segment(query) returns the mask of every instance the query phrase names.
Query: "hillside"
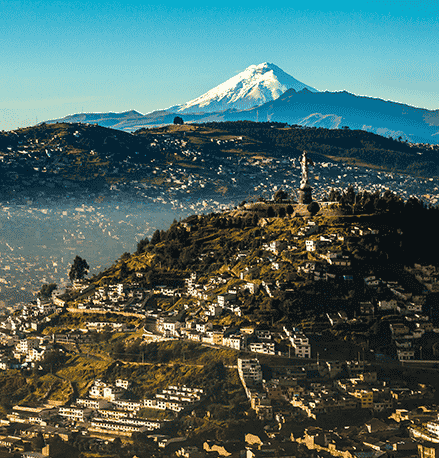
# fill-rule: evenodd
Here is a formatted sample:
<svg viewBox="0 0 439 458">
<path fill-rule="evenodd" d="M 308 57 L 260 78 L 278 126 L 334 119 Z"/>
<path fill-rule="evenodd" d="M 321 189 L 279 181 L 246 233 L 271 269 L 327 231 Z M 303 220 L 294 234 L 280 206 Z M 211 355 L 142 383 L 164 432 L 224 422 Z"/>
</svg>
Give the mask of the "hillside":
<svg viewBox="0 0 439 458">
<path fill-rule="evenodd" d="M 139 178 L 137 172 L 130 167 L 130 160 L 140 167 L 161 156 L 160 152 L 150 146 L 150 140 L 144 136 L 136 136 L 94 125 L 78 124 L 58 124 L 48 125 L 42 124 L 38 126 L 0 133 L 0 173 L 2 177 L 0 193 L 5 195 L 23 192 L 35 195 L 39 192 L 50 195 L 60 196 L 74 192 L 99 192 L 104 188 L 120 181 L 129 181 Z"/>
<path fill-rule="evenodd" d="M 437 147 L 414 145 L 401 140 L 385 137 L 361 130 L 316 128 L 312 127 L 290 126 L 286 124 L 273 122 L 263 123 L 237 121 L 235 122 L 207 123 L 200 125 L 200 131 L 195 131 L 187 134 L 187 139 L 198 145 L 205 146 L 203 151 L 216 150 L 227 152 L 227 146 L 208 145 L 208 141 L 213 137 L 221 139 L 221 134 L 227 139 L 227 134 L 235 136 L 240 135 L 244 136 L 246 140 L 239 152 L 254 154 L 265 152 L 270 156 L 289 155 L 296 158 L 305 150 L 310 153 L 319 154 L 315 159 L 322 160 L 322 156 L 326 159 L 343 160 L 358 164 L 381 167 L 382 169 L 415 174 L 437 175 L 439 163 L 437 157 Z"/>
<path fill-rule="evenodd" d="M 77 457 L 82 450 L 93 450 L 95 457 L 132 456 L 162 456 L 153 434 L 187 438 L 187 443 L 201 448 L 208 439 L 231 446 L 226 440 L 235 439 L 237 450 L 243 447 L 246 432 L 269 438 L 275 415 L 284 415 L 275 425 L 280 446 L 310 426 L 329 427 L 362 424 L 376 414 L 349 393 L 351 404 L 346 408 L 310 414 L 295 401 L 305 402 L 309 392 L 315 393 L 317 383 L 329 388 L 355 370 L 385 381 L 382 391 L 387 397 L 386 417 L 395 408 L 403 409 L 437 399 L 434 384 L 437 376 L 439 313 L 439 243 L 435 235 L 438 209 L 425 207 L 416 197 L 405 201 L 391 192 L 370 194 L 349 188 L 340 193 L 333 189 L 325 199 L 308 206 L 296 204 L 280 189 L 272 200 L 243 203 L 234 210 L 191 216 L 139 242 L 135 253 L 125 253 L 109 268 L 85 281 L 82 274 L 64 294 L 15 311 L 14 318 L 24 321 L 32 309 L 32 318 L 42 316 L 23 341 L 39 336 L 49 350 L 37 364 L 10 367 L 1 373 L 0 417 L 23 418 L 31 409 L 57 405 L 69 410 L 72 404 L 92 403 L 103 395 L 92 392 L 102 386 L 110 391 L 125 384 L 122 397 L 103 398 L 114 407 L 93 407 L 102 428 L 96 441 L 96 430 L 59 409 L 55 422 L 74 433 L 63 446 L 64 456 Z M 259 381 L 254 383 L 239 372 L 240 360 L 249 360 L 257 370 Z M 423 368 L 402 366 L 400 358 L 409 352 Z M 395 337 L 396 329 L 404 329 L 411 348 L 401 351 L 402 336 Z M 152 421 L 147 428 L 125 431 L 125 425 Z M 280 378 L 287 384 L 277 395 L 273 393 Z M 331 392 L 330 402 L 340 395 L 345 403 L 347 394 Z M 12 346 L 4 355 L 18 354 L 18 346 Z M 254 396 L 269 400 L 261 405 L 254 402 Z M 326 387 L 318 398 L 328 399 Z M 393 393 L 399 393 L 398 404 L 392 400 Z M 108 419 L 122 415 L 118 422 Z"/>
<path fill-rule="evenodd" d="M 292 181 L 299 177 L 293 163 L 304 150 L 308 151 L 315 162 L 336 161 L 423 176 L 436 176 L 438 172 L 437 148 L 426 145 L 416 145 L 384 137 L 360 130 L 311 128 L 275 123 L 228 122 L 196 125 L 171 126 L 153 129 L 142 129 L 132 134 L 93 125 L 81 124 L 61 124 L 41 125 L 15 131 L 0 133 L 0 170 L 2 177 L 0 192 L 3 196 L 55 195 L 60 197 L 77 193 L 97 195 L 114 190 L 130 193 L 144 192 L 152 197 L 165 193 L 178 198 L 188 193 L 208 197 L 220 194 L 229 200 L 248 195 L 249 188 L 257 188 L 265 178 L 263 163 L 278 160 L 270 166 L 274 173 L 271 185 L 277 185 L 277 174 L 281 184 L 283 174 L 292 174 Z M 321 178 L 329 183 L 320 183 L 324 190 L 332 181 L 332 176 L 323 174 Z M 233 170 L 233 177 L 223 171 L 229 169 Z"/>
<path fill-rule="evenodd" d="M 340 307 L 352 314 L 360 302 L 366 299 L 362 291 L 363 278 L 375 273 L 397 279 L 405 267 L 416 263 L 436 265 L 439 254 L 439 243 L 435 240 L 433 223 L 437 217 L 437 209 L 429 209 L 414 197 L 406 203 L 390 191 L 383 195 L 363 193 L 356 195 L 351 187 L 344 194 L 329 193 L 330 202 L 322 202 L 311 212 L 302 206 L 286 201 L 243 204 L 235 211 L 194 216 L 173 224 L 168 231 L 156 231 L 151 239 L 139 242 L 136 253 L 122 256 L 111 268 L 93 277 L 93 284 L 104 286 L 118 282 L 139 283 L 148 288 L 163 285 L 181 289 L 192 272 L 207 293 L 201 294 L 209 302 L 217 296 L 232 290 L 238 291 L 240 314 L 231 320 L 241 323 L 245 321 L 262 322 L 300 320 L 318 313 L 321 306 L 333 311 Z M 172 303 L 171 310 L 180 310 L 183 304 L 195 306 L 200 303 L 195 299 L 182 299 Z M 259 293 L 247 294 L 247 281 L 253 281 Z M 326 260 L 327 253 L 333 253 L 338 262 Z M 306 239 L 319 247 L 309 250 Z M 264 291 L 263 283 L 270 284 L 271 292 Z M 424 240 L 429 240 L 429 250 L 423 249 Z M 352 279 L 348 283 L 343 279 L 346 274 Z M 362 230 L 370 234 L 361 238 Z M 326 282 L 314 281 L 325 278 Z"/>
</svg>

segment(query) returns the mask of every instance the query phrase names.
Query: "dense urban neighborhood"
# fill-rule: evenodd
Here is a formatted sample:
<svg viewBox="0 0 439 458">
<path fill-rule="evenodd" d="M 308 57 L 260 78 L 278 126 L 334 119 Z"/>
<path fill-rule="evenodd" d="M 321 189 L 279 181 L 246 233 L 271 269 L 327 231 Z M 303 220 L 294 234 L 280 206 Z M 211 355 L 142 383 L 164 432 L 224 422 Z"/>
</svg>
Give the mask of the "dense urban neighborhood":
<svg viewBox="0 0 439 458">
<path fill-rule="evenodd" d="M 88 278 L 89 264 L 78 255 L 69 272 L 71 286 L 63 291 L 47 283 L 35 300 L 4 316 L 1 323 L 1 445 L 13 455 L 27 457 L 54 456 L 178 456 L 285 457 L 340 456 L 348 458 L 434 456 L 439 447 L 437 386 L 439 321 L 438 316 L 439 269 L 429 261 L 436 256 L 437 244 L 426 229 L 437 211 L 412 198 L 405 202 L 394 193 L 357 193 L 350 188 L 306 205 L 292 202 L 287 192 L 279 189 L 272 199 L 240 204 L 236 209 L 190 216 L 138 243 L 136 253 L 125 253 L 109 268 Z M 406 221 L 415 217 L 430 246 L 428 253 L 418 251 L 424 242 Z"/>
<path fill-rule="evenodd" d="M 437 384 L 439 365 L 439 246 L 436 233 L 438 199 L 436 145 L 415 143 L 348 129 L 331 130 L 278 123 L 235 122 L 186 125 L 181 118 L 173 125 L 129 133 L 81 123 L 42 125 L 0 134 L 1 210 L 0 293 L 9 292 L 0 320 L 0 456 L 36 458 L 192 457 L 399 458 L 434 458 L 439 447 L 439 404 Z M 17 294 L 23 289 L 29 300 Z"/>
<path fill-rule="evenodd" d="M 158 202 L 169 202 L 179 207 L 189 195 L 208 201 L 217 199 L 216 206 L 250 196 L 268 196 L 281 187 L 290 192 L 295 192 L 300 175 L 298 156 L 307 146 L 316 159 L 313 174 L 317 184 L 315 198 L 322 197 L 329 186 L 341 189 L 355 183 L 358 187 L 372 192 L 389 188 L 406 198 L 417 194 L 435 205 L 439 194 L 433 178 L 437 173 L 436 156 L 439 146 L 398 141 L 359 131 L 319 129 L 275 123 L 213 123 L 206 125 L 169 126 L 156 129 L 142 129 L 134 134 L 79 123 L 67 124 L 43 125 L 0 134 L 0 166 L 3 178 L 0 188 L 2 201 L 21 202 L 33 201 L 39 198 L 60 199 L 78 195 L 88 200 L 113 192 L 113 196 L 135 195 Z M 369 163 L 361 156 L 373 146 L 374 154 L 370 154 Z M 333 138 L 331 132 L 343 132 Z M 418 170 L 418 176 L 412 172 L 411 168 Z M 401 150 L 398 158 L 394 151 Z"/>
</svg>

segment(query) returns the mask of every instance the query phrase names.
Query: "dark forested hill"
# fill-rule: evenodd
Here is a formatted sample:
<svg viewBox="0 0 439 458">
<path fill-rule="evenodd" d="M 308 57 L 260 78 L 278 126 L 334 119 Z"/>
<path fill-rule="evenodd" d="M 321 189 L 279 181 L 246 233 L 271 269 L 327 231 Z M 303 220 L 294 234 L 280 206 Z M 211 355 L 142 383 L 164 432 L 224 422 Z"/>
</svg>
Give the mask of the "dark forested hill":
<svg viewBox="0 0 439 458">
<path fill-rule="evenodd" d="M 235 122 L 207 123 L 200 126 L 216 130 L 220 130 L 236 136 L 245 136 L 260 143 L 260 148 L 265 148 L 273 154 L 301 154 L 303 150 L 323 155 L 329 158 L 348 158 L 366 164 L 382 167 L 389 170 L 397 170 L 417 174 L 434 175 L 438 174 L 439 157 L 438 157 L 439 147 L 414 145 L 399 139 L 389 138 L 361 130 L 341 129 L 330 129 L 310 127 L 304 127 L 296 125 L 291 126 L 281 123 L 258 123 L 247 121 L 237 121 Z"/>
</svg>

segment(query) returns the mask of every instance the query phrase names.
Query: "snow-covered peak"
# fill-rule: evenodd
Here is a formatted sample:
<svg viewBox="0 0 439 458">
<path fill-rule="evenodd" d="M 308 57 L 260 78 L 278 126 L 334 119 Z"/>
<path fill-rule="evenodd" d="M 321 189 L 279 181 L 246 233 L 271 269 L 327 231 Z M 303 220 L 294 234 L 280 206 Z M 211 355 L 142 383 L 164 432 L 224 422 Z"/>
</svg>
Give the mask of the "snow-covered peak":
<svg viewBox="0 0 439 458">
<path fill-rule="evenodd" d="M 317 90 L 302 83 L 286 73 L 282 69 L 271 63 L 264 62 L 258 65 L 252 65 L 237 75 L 233 77 L 199 97 L 186 103 L 171 108 L 183 113 L 208 112 L 222 111 L 233 108 L 241 110 L 250 108 L 276 99 L 288 89 L 292 88 L 299 91 L 305 88 L 313 92 L 317 92 Z"/>
</svg>

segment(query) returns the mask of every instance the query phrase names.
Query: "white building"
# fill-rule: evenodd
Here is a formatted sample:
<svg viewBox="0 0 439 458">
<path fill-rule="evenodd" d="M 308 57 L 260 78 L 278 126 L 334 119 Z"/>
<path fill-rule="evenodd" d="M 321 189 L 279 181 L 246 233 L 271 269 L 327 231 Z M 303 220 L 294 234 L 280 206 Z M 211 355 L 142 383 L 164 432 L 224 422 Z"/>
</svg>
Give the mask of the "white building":
<svg viewBox="0 0 439 458">
<path fill-rule="evenodd" d="M 118 387 L 122 388 L 126 390 L 128 389 L 129 385 L 130 384 L 128 380 L 122 379 L 117 379 L 115 382 L 115 386 Z"/>
<path fill-rule="evenodd" d="M 392 299 L 388 301 L 379 301 L 378 304 L 378 310 L 383 311 L 392 310 L 396 310 L 397 305 L 398 305 L 396 300 L 394 299 Z"/>
<path fill-rule="evenodd" d="M 89 389 L 89 397 L 96 399 L 105 399 L 109 401 L 113 401 L 121 397 L 125 390 L 123 388 L 111 385 L 104 382 L 98 379 L 94 382 L 93 386 Z"/>
<path fill-rule="evenodd" d="M 64 407 L 60 407 L 58 413 L 60 416 L 64 417 L 69 420 L 79 422 L 85 422 L 91 415 L 92 411 L 90 408 L 86 408 Z"/>
<path fill-rule="evenodd" d="M 143 403 L 130 400 L 121 399 L 117 399 L 113 401 L 112 400 L 112 404 L 118 408 L 121 409 L 128 411 L 135 411 L 140 410 L 141 406 L 142 408 L 142 404 Z"/>
<path fill-rule="evenodd" d="M 433 421 L 431 421 L 426 424 L 427 430 L 432 434 L 438 437 L 439 437 L 439 421 L 437 420 Z"/>
<path fill-rule="evenodd" d="M 254 384 L 262 382 L 262 369 L 258 359 L 256 358 L 248 359 L 244 359 L 238 358 L 238 373 L 242 382 L 246 384 Z"/>
<path fill-rule="evenodd" d="M 308 339 L 305 334 L 300 331 L 296 329 L 290 333 L 289 337 L 290 341 L 295 353 L 295 356 L 301 358 L 311 358 L 311 346 Z"/>
<path fill-rule="evenodd" d="M 274 355 L 275 353 L 275 343 L 273 342 L 253 342 L 255 343 L 250 343 L 248 347 L 251 352 L 255 352 L 260 353 Z"/>
<path fill-rule="evenodd" d="M 223 345 L 231 348 L 237 350 L 241 350 L 243 346 L 243 341 L 241 336 L 239 335 L 231 335 L 227 337 L 223 337 Z"/>
<path fill-rule="evenodd" d="M 162 333 L 169 336 L 179 336 L 179 332 L 181 328 L 181 322 L 177 321 L 174 317 L 168 317 L 164 318 L 160 318 L 157 322 L 157 330 Z"/>
<path fill-rule="evenodd" d="M 403 349 L 405 350 L 399 349 L 397 349 L 397 353 L 398 359 L 399 361 L 403 361 L 414 360 L 414 354 L 415 354 L 414 350 L 409 350 Z"/>
<path fill-rule="evenodd" d="M 103 409 L 109 406 L 110 404 L 107 400 L 99 399 L 77 398 L 76 400 L 76 404 L 81 407 L 86 408 L 90 408 L 96 410 Z"/>
</svg>

